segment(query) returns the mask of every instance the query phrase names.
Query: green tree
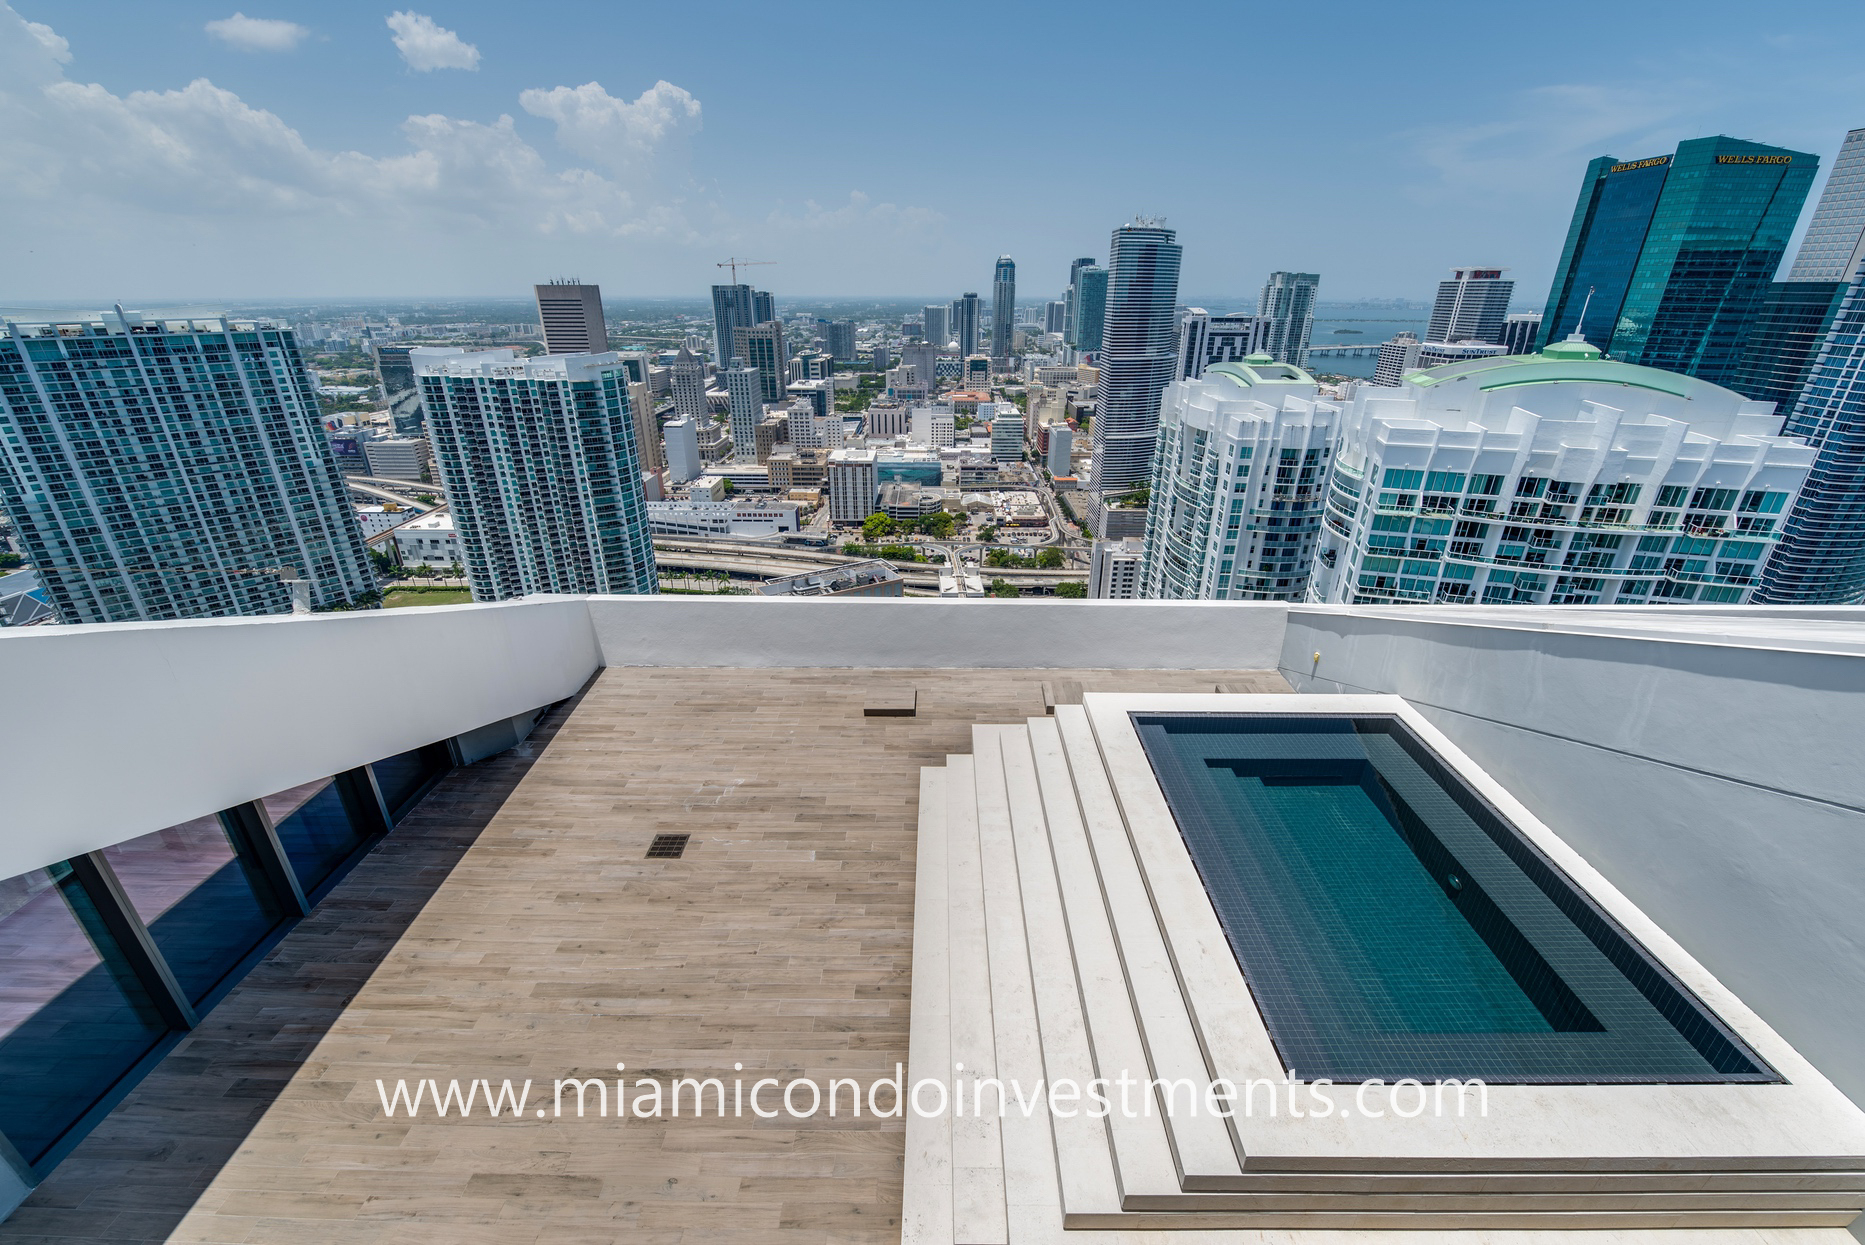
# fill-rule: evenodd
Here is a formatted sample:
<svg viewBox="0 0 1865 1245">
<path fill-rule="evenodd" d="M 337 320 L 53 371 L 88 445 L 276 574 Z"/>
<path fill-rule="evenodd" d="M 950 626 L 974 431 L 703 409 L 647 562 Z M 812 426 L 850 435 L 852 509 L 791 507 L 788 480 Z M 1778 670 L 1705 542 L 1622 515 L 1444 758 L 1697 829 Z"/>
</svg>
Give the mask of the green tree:
<svg viewBox="0 0 1865 1245">
<path fill-rule="evenodd" d="M 1020 596 L 1020 588 L 1000 578 L 992 581 L 989 591 L 991 596 L 1003 598 L 1015 598 Z"/>
<path fill-rule="evenodd" d="M 1073 599 L 1082 599 L 1086 597 L 1086 585 L 1079 582 L 1065 582 L 1055 586 L 1054 595 L 1060 598 Z"/>
<path fill-rule="evenodd" d="M 896 524 L 889 516 L 882 512 L 874 512 L 864 519 L 862 525 L 863 539 L 871 543 L 896 533 Z"/>
<path fill-rule="evenodd" d="M 998 530 L 993 526 L 988 525 L 980 529 L 978 536 L 979 540 L 987 543 L 994 540 Z"/>
<path fill-rule="evenodd" d="M 1065 561 L 1064 556 L 1059 549 L 1047 548 L 1039 552 L 1036 557 L 1036 567 L 1043 569 L 1058 569 L 1062 567 Z"/>
<path fill-rule="evenodd" d="M 987 566 L 995 568 L 1004 568 L 1012 565 L 1013 557 L 1009 550 L 1000 547 L 991 549 L 986 552 L 984 561 Z"/>
</svg>

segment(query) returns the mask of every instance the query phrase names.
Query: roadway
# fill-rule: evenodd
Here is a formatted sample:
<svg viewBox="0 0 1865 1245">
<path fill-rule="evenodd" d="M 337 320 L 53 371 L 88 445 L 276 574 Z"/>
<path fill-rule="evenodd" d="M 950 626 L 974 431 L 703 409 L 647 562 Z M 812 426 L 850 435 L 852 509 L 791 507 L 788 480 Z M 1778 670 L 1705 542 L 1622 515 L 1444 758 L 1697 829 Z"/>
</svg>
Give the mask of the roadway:
<svg viewBox="0 0 1865 1245">
<path fill-rule="evenodd" d="M 747 541 L 658 538 L 654 541 L 658 565 L 668 569 L 693 569 L 764 578 L 773 578 L 869 560 L 841 554 L 830 549 L 812 550 Z M 1052 587 L 1059 583 L 1083 581 L 1081 570 L 995 569 L 981 566 L 980 572 L 988 579 L 1000 577 L 1019 586 Z M 941 563 L 907 563 L 890 560 L 910 587 L 937 589 Z M 924 547 L 946 552 L 954 548 L 962 550 L 978 546 L 940 544 Z"/>
</svg>

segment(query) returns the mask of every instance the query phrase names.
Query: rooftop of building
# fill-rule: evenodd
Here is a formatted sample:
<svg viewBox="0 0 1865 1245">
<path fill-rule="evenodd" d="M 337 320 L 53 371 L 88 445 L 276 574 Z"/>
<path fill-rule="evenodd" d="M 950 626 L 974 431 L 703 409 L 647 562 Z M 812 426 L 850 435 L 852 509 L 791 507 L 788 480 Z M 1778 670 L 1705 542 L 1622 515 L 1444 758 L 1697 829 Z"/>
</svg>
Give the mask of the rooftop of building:
<svg viewBox="0 0 1865 1245">
<path fill-rule="evenodd" d="M 909 1058 L 909 1027 L 924 1020 L 913 955 L 936 928 L 915 884 L 922 768 L 972 762 L 978 724 L 1023 723 L 1096 692 L 1214 692 L 1246 712 L 1262 692 L 1397 694 L 1532 811 L 1855 1101 L 1865 1101 L 1865 784 L 1854 755 L 1865 717 L 1865 609 L 1346 607 L 1177 603 L 538 597 L 495 605 L 115 626 L 45 627 L 0 636 L 0 679 L 10 691 L 0 750 L 11 759 L 0 878 L 18 874 L 545 709 L 528 740 L 450 772 L 96 1122 L 0 1233 L 63 1240 L 757 1239 L 931 1244 L 924 1224 L 902 1222 L 907 1132 L 893 1119 L 386 1119 L 375 1081 L 532 1078 L 534 1104 L 561 1077 L 692 1077 L 877 1078 Z M 1844 1231 L 1750 1222 L 1627 1236 L 1682 1245 L 1838 1245 Z M 449 675 L 359 714 L 358 686 L 403 686 L 409 652 L 444 661 Z M 1271 1231 L 1290 1245 L 1347 1238 L 1288 1225 Z M 647 858 L 659 835 L 690 835 L 679 858 Z M 911 691 L 913 716 L 870 716 Z M 1063 1238 L 1026 1223 L 1008 1241 Z M 1355 1245 L 1419 1239 L 1360 1230 Z"/>
</svg>

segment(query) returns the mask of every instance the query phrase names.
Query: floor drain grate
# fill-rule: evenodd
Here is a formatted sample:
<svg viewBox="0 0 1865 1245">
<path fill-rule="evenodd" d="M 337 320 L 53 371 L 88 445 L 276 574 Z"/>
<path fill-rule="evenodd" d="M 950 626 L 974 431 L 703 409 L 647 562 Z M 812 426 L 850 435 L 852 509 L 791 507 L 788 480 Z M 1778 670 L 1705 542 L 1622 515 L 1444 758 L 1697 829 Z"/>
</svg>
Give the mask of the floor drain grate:
<svg viewBox="0 0 1865 1245">
<path fill-rule="evenodd" d="M 687 834 L 660 834 L 655 836 L 646 854 L 647 859 L 677 859 L 682 857 L 691 836 Z"/>
</svg>

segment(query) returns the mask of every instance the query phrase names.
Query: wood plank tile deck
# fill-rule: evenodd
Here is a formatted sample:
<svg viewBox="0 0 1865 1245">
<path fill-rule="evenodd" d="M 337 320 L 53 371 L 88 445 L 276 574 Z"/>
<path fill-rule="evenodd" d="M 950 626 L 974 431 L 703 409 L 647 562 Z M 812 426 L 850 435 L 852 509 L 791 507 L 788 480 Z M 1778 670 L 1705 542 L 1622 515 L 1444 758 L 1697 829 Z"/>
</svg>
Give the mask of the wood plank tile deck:
<svg viewBox="0 0 1865 1245">
<path fill-rule="evenodd" d="M 898 1240 L 903 1127 L 896 1119 L 594 1118 L 531 1116 L 558 1077 L 654 1077 L 878 1078 L 906 1061 L 917 769 L 969 748 L 971 724 L 1042 715 L 1044 680 L 1099 690 L 1289 689 L 1264 672 L 612 669 L 518 749 L 449 776 L 109 1117 L 0 1229 L 0 1240 L 79 1242 L 633 1242 L 763 1241 L 831 1245 Z M 526 1119 L 384 1117 L 376 1080 L 533 1080 Z M 917 717 L 864 717 L 864 693 L 877 685 L 918 690 Z M 655 833 L 691 834 L 683 859 L 643 859 Z"/>
</svg>

